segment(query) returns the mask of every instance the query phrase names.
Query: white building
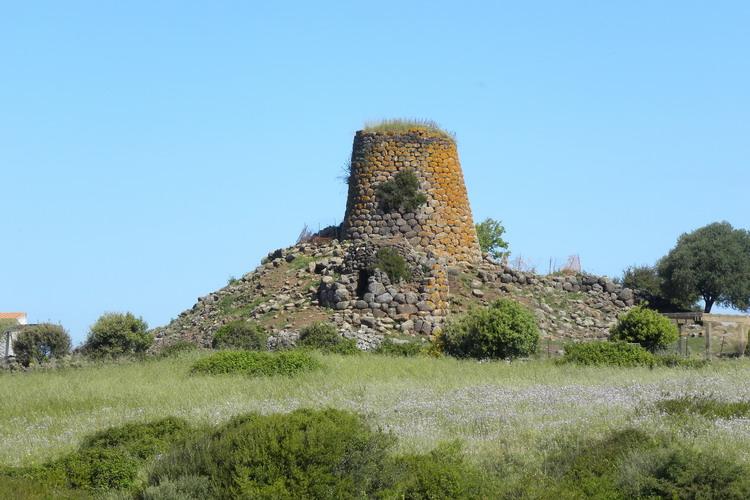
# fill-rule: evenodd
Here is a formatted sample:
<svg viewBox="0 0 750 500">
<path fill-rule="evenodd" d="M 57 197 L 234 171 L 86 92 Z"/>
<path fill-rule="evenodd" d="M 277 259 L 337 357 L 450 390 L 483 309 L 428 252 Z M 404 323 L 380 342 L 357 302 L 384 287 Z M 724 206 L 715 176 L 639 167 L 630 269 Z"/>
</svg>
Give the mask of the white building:
<svg viewBox="0 0 750 500">
<path fill-rule="evenodd" d="M 19 326 L 28 324 L 28 322 L 26 313 L 20 312 L 15 312 L 11 313 L 0 313 L 0 359 L 5 359 L 14 356 L 12 344 L 18 332 Z"/>
</svg>

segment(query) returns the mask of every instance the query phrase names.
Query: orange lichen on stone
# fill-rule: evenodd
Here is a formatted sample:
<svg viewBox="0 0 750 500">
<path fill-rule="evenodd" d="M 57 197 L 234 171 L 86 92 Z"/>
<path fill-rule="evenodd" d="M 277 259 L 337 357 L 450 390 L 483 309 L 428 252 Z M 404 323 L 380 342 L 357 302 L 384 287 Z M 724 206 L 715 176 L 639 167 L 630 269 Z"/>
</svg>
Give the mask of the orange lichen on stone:
<svg viewBox="0 0 750 500">
<path fill-rule="evenodd" d="M 404 132 L 374 132 L 360 131 L 355 135 L 351 160 L 351 173 L 347 206 L 344 222 L 344 236 L 351 239 L 401 236 L 412 244 L 415 250 L 444 258 L 449 262 L 477 262 L 481 256 L 455 142 L 448 137 L 429 133 L 420 128 Z M 393 178 L 398 172 L 406 169 L 413 170 L 428 201 L 411 213 L 384 213 L 373 195 L 379 184 Z"/>
</svg>

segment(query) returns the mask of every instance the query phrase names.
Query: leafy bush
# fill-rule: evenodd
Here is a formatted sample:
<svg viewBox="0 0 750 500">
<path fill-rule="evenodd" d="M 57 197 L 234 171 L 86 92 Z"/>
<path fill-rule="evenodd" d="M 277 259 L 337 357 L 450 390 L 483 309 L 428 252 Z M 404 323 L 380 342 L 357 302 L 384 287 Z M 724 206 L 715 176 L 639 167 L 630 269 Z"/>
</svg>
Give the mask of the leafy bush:
<svg viewBox="0 0 750 500">
<path fill-rule="evenodd" d="M 603 366 L 601 365 L 628 367 L 643 366 L 652 366 L 656 363 L 655 356 L 639 345 L 630 343 L 615 341 L 593 341 L 581 343 L 565 344 L 563 362 L 574 363 L 580 365 Z"/>
<path fill-rule="evenodd" d="M 750 496 L 750 471 L 747 466 L 740 464 L 734 456 L 708 451 L 700 451 L 675 441 L 669 436 L 651 436 L 639 430 L 625 429 L 596 440 L 581 440 L 577 437 L 563 446 L 560 452 L 550 457 L 544 467 L 551 474 L 541 482 L 536 476 L 527 481 L 530 491 L 527 496 L 537 498 L 592 498 L 625 499 L 635 498 L 742 499 Z"/>
<path fill-rule="evenodd" d="M 212 490 L 208 477 L 204 476 L 182 476 L 174 481 L 170 480 L 166 480 L 160 481 L 158 485 L 146 487 L 138 496 L 139 500 L 201 500 L 210 498 Z"/>
<path fill-rule="evenodd" d="M 505 233 L 505 229 L 501 222 L 488 218 L 476 225 L 477 236 L 481 250 L 485 253 L 489 253 L 494 258 L 500 259 L 509 255 L 508 248 L 509 244 L 501 237 Z"/>
<path fill-rule="evenodd" d="M 378 249 L 375 258 L 375 262 L 373 267 L 379 269 L 387 274 L 392 283 L 396 283 L 402 280 L 409 281 L 411 278 L 411 273 L 405 260 L 395 249 L 388 247 L 383 247 Z"/>
<path fill-rule="evenodd" d="M 93 490 L 128 489 L 135 485 L 139 468 L 141 464 L 137 459 L 118 449 L 98 448 L 80 450 L 65 457 L 51 466 L 48 471 L 53 477 L 60 478 L 64 477 L 67 488 Z"/>
<path fill-rule="evenodd" d="M 50 482 L 39 478 L 12 476 L 5 474 L 5 471 L 0 470 L 0 498 L 7 499 L 44 499 L 67 500 L 90 500 L 91 496 L 86 491 L 74 490 Z"/>
<path fill-rule="evenodd" d="M 329 323 L 323 322 L 318 322 L 306 327 L 301 330 L 297 346 L 306 348 L 317 349 L 327 353 L 331 353 L 347 355 L 360 353 L 355 340 L 342 337 L 335 326 Z"/>
<path fill-rule="evenodd" d="M 388 498 L 429 499 L 485 498 L 499 498 L 496 480 L 481 472 L 478 468 L 467 463 L 458 442 L 454 442 L 440 445 L 429 453 L 396 457 L 394 461 L 395 483 L 384 496 Z"/>
<path fill-rule="evenodd" d="M 620 317 L 617 324 L 611 328 L 611 339 L 637 343 L 652 352 L 660 348 L 664 348 L 678 339 L 679 335 L 678 328 L 666 317 L 652 310 L 637 305 Z"/>
<path fill-rule="evenodd" d="M 187 478 L 203 487 L 208 484 L 211 490 L 204 498 L 369 498 L 380 488 L 388 451 L 395 441 L 391 436 L 370 429 L 360 417 L 351 413 L 334 409 L 318 410 L 301 409 L 287 414 L 260 415 L 252 414 L 235 418 L 226 425 L 210 435 L 179 445 L 156 463 L 148 480 L 152 488 L 169 483 L 177 484 Z"/>
<path fill-rule="evenodd" d="M 533 314 L 520 304 L 510 300 L 502 299 L 493 303 L 490 307 L 472 310 L 455 320 L 448 323 L 444 330 L 443 341 L 445 352 L 457 357 L 470 357 L 479 359 L 492 358 L 508 359 L 531 355 L 536 351 L 539 340 L 539 331 Z"/>
<path fill-rule="evenodd" d="M 380 184 L 376 188 L 376 195 L 383 211 L 387 213 L 397 211 L 405 213 L 413 212 L 427 201 L 425 194 L 419 191 L 420 188 L 419 181 L 413 170 L 402 170 L 395 174 L 393 178 Z"/>
<path fill-rule="evenodd" d="M 99 448 L 115 448 L 120 449 L 137 458 L 144 459 L 166 450 L 172 442 L 185 436 L 191 432 L 191 428 L 185 420 L 175 417 L 169 417 L 145 423 L 130 423 L 98 432 L 84 439 L 80 446 L 83 450 Z"/>
<path fill-rule="evenodd" d="M 700 368 L 708 365 L 707 361 L 702 359 L 686 358 L 672 354 L 654 354 L 648 351 L 638 344 L 619 341 L 593 341 L 581 343 L 570 343 L 565 345 L 565 353 L 560 362 L 594 366 L 614 366 L 629 367 L 644 366 L 651 367 L 660 366 L 674 368 Z"/>
<path fill-rule="evenodd" d="M 159 352 L 159 357 L 165 358 L 170 357 L 178 356 L 186 352 L 191 352 L 197 350 L 198 348 L 194 343 L 187 341 L 183 340 L 179 340 L 161 348 Z"/>
<path fill-rule="evenodd" d="M 77 450 L 60 458 L 42 465 L 30 467 L 6 468 L 0 471 L 0 483 L 4 483 L 7 478 L 22 478 L 26 481 L 43 486 L 44 495 L 40 494 L 39 498 L 78 498 L 74 490 L 115 490 L 130 489 L 138 483 L 138 474 L 145 464 L 159 453 L 167 451 L 175 441 L 184 439 L 193 429 L 183 420 L 171 417 L 153 422 L 128 424 L 99 432 L 85 439 Z"/>
<path fill-rule="evenodd" d="M 386 338 L 372 353 L 393 356 L 398 356 L 411 357 L 420 355 L 425 353 L 427 346 L 420 342 L 409 341 L 407 342 L 395 342 L 391 339 Z"/>
<path fill-rule="evenodd" d="M 124 355 L 144 353 L 153 342 L 153 337 L 147 333 L 148 327 L 147 323 L 140 317 L 136 318 L 133 314 L 129 313 L 107 313 L 101 316 L 91 328 L 83 348 L 83 352 L 94 357 L 115 357 Z"/>
<path fill-rule="evenodd" d="M 705 359 L 688 358 L 675 354 L 671 354 L 657 353 L 654 358 L 656 365 L 673 368 L 702 368 L 708 365 L 710 363 Z"/>
<path fill-rule="evenodd" d="M 212 342 L 212 347 L 216 349 L 234 349 L 257 350 L 266 350 L 268 336 L 263 326 L 255 322 L 251 322 L 242 320 L 238 320 L 226 324 L 220 327 L 214 335 Z"/>
<path fill-rule="evenodd" d="M 40 363 L 69 354 L 71 346 L 71 338 L 62 326 L 46 323 L 24 327 L 18 334 L 13 344 L 13 348 L 16 358 L 22 365 L 27 366 L 32 362 Z"/>
<path fill-rule="evenodd" d="M 705 452 L 685 446 L 664 443 L 661 447 L 648 453 L 636 454 L 630 458 L 629 470 L 621 471 L 619 483 L 625 498 L 707 499 L 737 500 L 750 498 L 750 469 L 733 457 L 727 456 L 723 453 Z"/>
<path fill-rule="evenodd" d="M 740 401 L 732 402 L 719 400 L 710 396 L 702 395 L 693 395 L 657 401 L 656 406 L 662 412 L 672 415 L 688 415 L 690 414 L 699 415 L 709 419 L 715 419 L 719 418 L 723 419 L 744 418 L 750 417 L 750 402 L 744 401 Z"/>
<path fill-rule="evenodd" d="M 197 361 L 192 368 L 192 373 L 203 374 L 243 374 L 251 376 L 295 375 L 301 373 L 315 370 L 321 367 L 320 363 L 308 353 L 297 351 L 291 351 L 274 353 L 247 351 L 222 351 Z"/>
</svg>

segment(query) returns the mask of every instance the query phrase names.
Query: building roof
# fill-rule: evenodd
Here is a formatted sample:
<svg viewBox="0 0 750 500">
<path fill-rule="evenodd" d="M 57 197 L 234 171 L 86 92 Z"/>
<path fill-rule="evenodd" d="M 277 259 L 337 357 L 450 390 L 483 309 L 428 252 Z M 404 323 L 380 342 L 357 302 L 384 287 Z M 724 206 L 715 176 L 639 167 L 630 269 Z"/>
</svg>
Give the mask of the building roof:
<svg viewBox="0 0 750 500">
<path fill-rule="evenodd" d="M 0 312 L 0 319 L 17 319 L 24 318 L 28 315 L 27 314 L 23 312 L 8 312 L 6 313 Z"/>
</svg>

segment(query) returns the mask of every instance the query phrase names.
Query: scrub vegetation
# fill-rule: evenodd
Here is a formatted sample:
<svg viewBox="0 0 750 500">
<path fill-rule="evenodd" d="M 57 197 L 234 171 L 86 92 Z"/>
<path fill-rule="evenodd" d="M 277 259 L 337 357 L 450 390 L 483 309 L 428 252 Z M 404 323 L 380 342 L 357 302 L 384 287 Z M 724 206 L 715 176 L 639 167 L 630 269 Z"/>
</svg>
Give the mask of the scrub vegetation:
<svg viewBox="0 0 750 500">
<path fill-rule="evenodd" d="M 309 351 L 268 352 L 191 350 L 140 360 L 91 363 L 79 368 L 0 374 L 0 432 L 5 444 L 0 451 L 0 496 L 18 498 L 91 498 L 117 493 L 122 498 L 235 498 L 243 495 L 260 498 L 310 497 L 433 498 L 638 498 L 745 498 L 750 490 L 747 449 L 750 444 L 750 425 L 748 421 L 750 362 L 741 359 L 720 361 L 697 368 L 671 368 L 660 366 L 580 366 L 537 359 L 515 362 L 462 360 L 450 357 L 361 355 L 347 356 Z M 257 373 L 250 378 L 244 364 L 284 356 L 313 361 L 319 369 L 305 372 Z M 208 369 L 197 375 L 195 366 L 241 366 L 240 370 Z M 224 359 L 239 352 L 242 361 Z"/>
</svg>

